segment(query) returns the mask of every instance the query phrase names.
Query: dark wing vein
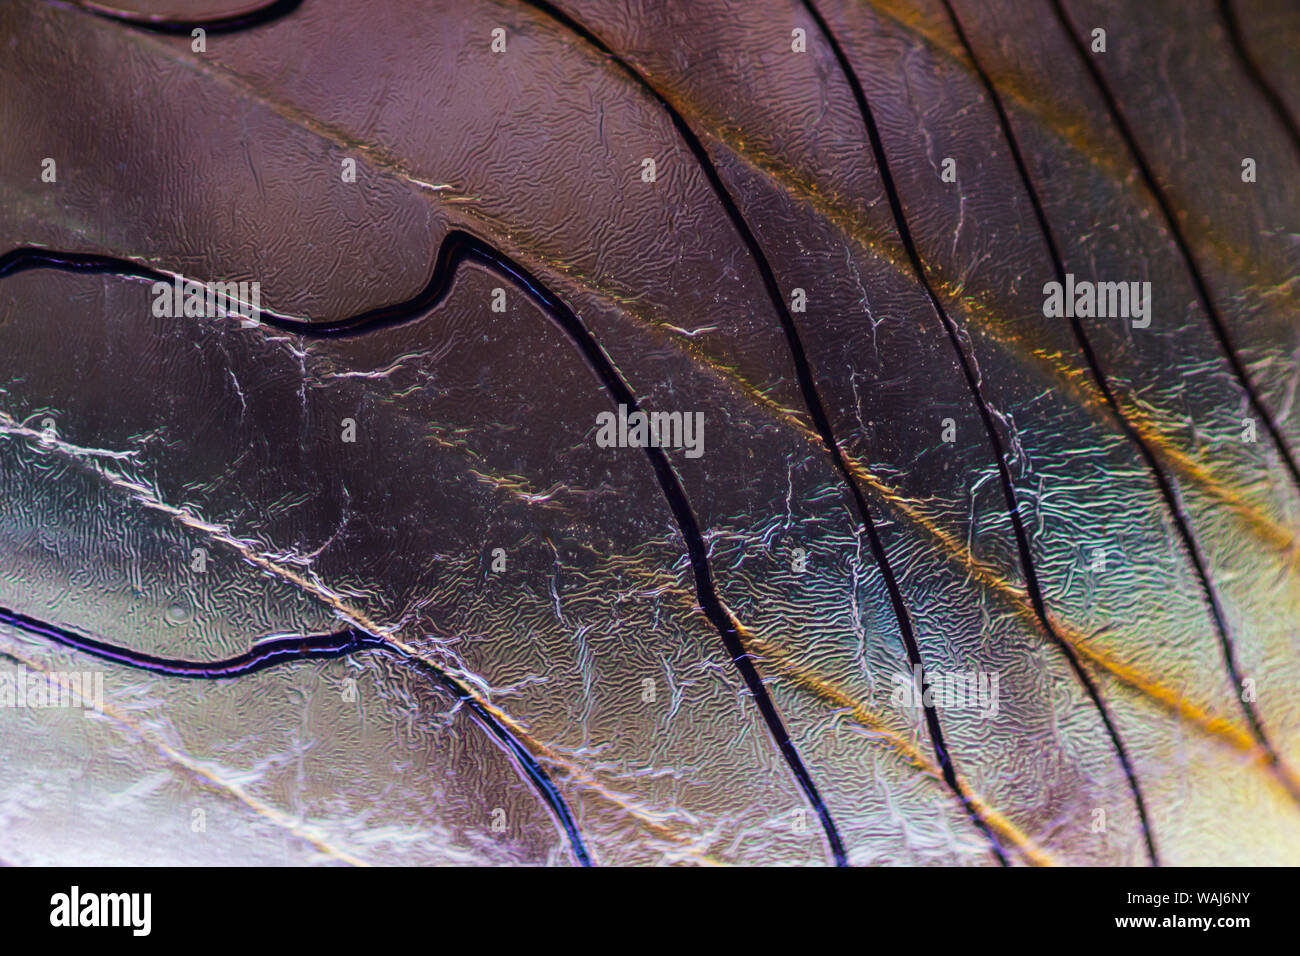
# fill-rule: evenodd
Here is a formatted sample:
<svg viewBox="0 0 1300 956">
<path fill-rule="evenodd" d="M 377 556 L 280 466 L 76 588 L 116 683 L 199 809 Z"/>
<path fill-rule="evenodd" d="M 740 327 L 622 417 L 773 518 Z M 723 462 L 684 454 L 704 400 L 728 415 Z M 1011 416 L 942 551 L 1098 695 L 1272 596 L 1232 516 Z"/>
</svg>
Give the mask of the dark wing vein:
<svg viewBox="0 0 1300 956">
<path fill-rule="evenodd" d="M 1300 469 L 1271 415 L 1265 407 L 1233 344 L 1196 259 L 1179 225 L 1164 191 L 1158 183 L 1148 162 L 1103 75 L 1087 51 L 1061 0 L 1049 0 L 1060 25 L 1093 81 L 1147 188 L 1153 196 L 1195 287 L 1196 292 L 1222 350 L 1234 374 L 1240 383 L 1254 412 L 1263 422 L 1296 487 L 1300 491 Z M 1197 566 L 1220 637 L 1225 666 L 1235 687 L 1243 686 L 1234 648 L 1216 592 L 1210 585 L 1197 548 L 1192 541 L 1188 550 Z M 1272 743 L 1254 704 L 1242 694 L 1237 694 L 1243 714 L 1273 768 L 1283 768 L 1282 761 Z M 1300 801 L 1300 793 L 1288 782 L 1288 789 L 1295 800 Z M 1289 780 L 1291 774 L 1281 774 L 1283 780 Z"/>
<path fill-rule="evenodd" d="M 591 859 L 564 798 L 532 755 L 461 683 L 436 665 L 400 650 L 382 638 L 353 627 L 325 634 L 284 636 L 258 642 L 247 652 L 230 658 L 207 662 L 161 657 L 132 650 L 0 606 L 0 623 L 106 661 L 170 677 L 205 680 L 221 680 L 244 676 L 274 666 L 297 661 L 346 657 L 369 650 L 384 652 L 417 669 L 470 710 L 477 722 L 511 754 L 559 823 L 581 865 L 591 866 Z"/>
</svg>

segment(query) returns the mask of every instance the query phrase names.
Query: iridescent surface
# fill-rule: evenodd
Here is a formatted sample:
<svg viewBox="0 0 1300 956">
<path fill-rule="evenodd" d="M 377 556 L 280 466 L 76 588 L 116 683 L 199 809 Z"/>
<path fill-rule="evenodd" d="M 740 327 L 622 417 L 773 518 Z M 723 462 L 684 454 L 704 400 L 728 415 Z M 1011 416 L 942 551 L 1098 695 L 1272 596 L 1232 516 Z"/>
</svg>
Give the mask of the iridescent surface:
<svg viewBox="0 0 1300 956">
<path fill-rule="evenodd" d="M 526 266 L 576 313 L 644 407 L 704 412 L 705 455 L 669 454 L 706 541 L 717 594 L 740 625 L 769 693 L 855 864 L 992 864 L 989 842 L 941 776 L 921 712 L 890 701 L 909 659 L 883 570 L 817 427 L 762 274 L 669 112 L 685 118 L 759 243 L 786 300 L 803 288 L 808 308 L 792 316 L 832 432 L 873 518 L 929 670 L 998 674 L 999 713 L 939 713 L 960 784 L 1013 863 L 1148 864 L 1129 782 L 1098 709 L 1036 615 L 985 429 L 944 328 L 910 268 L 850 83 L 809 11 L 799 3 L 559 3 L 664 99 L 545 10 L 521 3 L 310 0 L 275 23 L 208 38 L 206 51 L 60 3 L 25 0 L 0 10 L 0 254 L 21 245 L 102 254 L 196 277 L 261 281 L 263 305 L 322 323 L 412 297 L 427 281 L 443 236 L 462 228 Z M 597 447 L 594 422 L 613 404 L 572 342 L 521 289 L 471 262 L 440 305 L 415 322 L 342 341 L 314 340 L 229 319 L 157 318 L 138 278 L 32 270 L 0 280 L 0 604 L 150 654 L 195 660 L 233 657 L 262 636 L 360 626 L 419 650 L 489 703 L 557 782 L 597 863 L 828 863 L 827 839 L 698 598 L 682 533 L 642 452 Z M 1103 402 L 1068 323 L 1041 313 L 1053 266 L 999 121 L 941 2 L 818 2 L 872 107 L 915 246 L 996 417 L 1051 623 L 1094 682 L 1130 758 L 1163 864 L 1300 861 L 1300 806 L 1250 726 L 1193 564 L 1149 468 Z M 11 862 L 575 863 L 574 851 L 513 760 L 445 694 L 380 655 L 293 664 L 224 683 L 180 682 L 94 661 L 0 626 L 4 667 L 105 671 L 105 711 L 0 709 L 0 857 Z M 1152 326 L 1082 320 L 1117 401 L 1171 480 L 1225 615 L 1238 666 L 1281 763 L 1300 767 L 1300 497 L 1268 435 L 1241 440 L 1249 406 L 1150 192 L 1049 3 L 955 3 L 956 14 L 1000 94 L 1067 268 L 1081 276 L 1152 282 Z M 1249 376 L 1287 443 L 1299 443 L 1296 293 L 1300 155 L 1234 54 L 1214 3 L 1071 3 L 1074 24 L 1108 31 L 1097 63 L 1170 204 Z M 1254 60 L 1290 104 L 1300 104 L 1300 17 L 1244 1 L 1233 5 Z M 255 4 L 158 1 L 133 11 L 195 18 L 243 12 Z M 1257 160 L 1258 182 L 1241 182 L 1242 157 Z M 42 158 L 57 159 L 57 182 L 41 181 Z"/>
</svg>

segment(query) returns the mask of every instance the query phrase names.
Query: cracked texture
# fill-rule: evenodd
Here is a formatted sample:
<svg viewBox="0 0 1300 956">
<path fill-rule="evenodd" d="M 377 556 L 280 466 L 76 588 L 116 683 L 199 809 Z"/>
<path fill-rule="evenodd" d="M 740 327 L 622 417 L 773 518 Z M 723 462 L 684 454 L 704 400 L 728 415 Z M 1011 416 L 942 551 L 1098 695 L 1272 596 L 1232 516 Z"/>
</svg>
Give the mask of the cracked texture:
<svg viewBox="0 0 1300 956">
<path fill-rule="evenodd" d="M 466 265 L 439 306 L 412 322 L 341 341 L 313 340 L 232 320 L 155 318 L 146 281 L 32 269 L 0 282 L 0 603 L 151 655 L 208 660 L 239 654 L 261 636 L 358 625 L 414 646 L 496 708 L 557 784 L 596 863 L 814 863 L 828 860 L 822 831 L 698 599 L 682 535 L 643 453 L 596 447 L 593 422 L 612 400 L 543 308 L 491 269 Z M 0 10 L 0 253 L 23 244 L 112 256 L 191 276 L 261 281 L 263 306 L 319 323 L 412 297 L 427 280 L 442 237 L 461 228 L 523 263 L 572 308 L 645 408 L 704 412 L 706 454 L 669 456 L 701 527 L 718 596 L 735 620 L 854 863 L 990 864 L 989 842 L 944 781 L 921 713 L 892 702 L 893 678 L 910 667 L 883 569 L 824 447 L 761 274 L 667 110 L 626 73 L 546 13 L 520 3 L 309 0 L 279 22 L 209 39 L 207 52 L 58 3 L 24 0 Z M 783 297 L 804 288 L 808 309 L 793 316 L 830 429 L 867 504 L 929 670 L 998 674 L 1002 695 L 997 716 L 945 708 L 940 721 L 962 787 L 1013 863 L 1144 864 L 1142 824 L 1101 714 L 1038 619 L 984 429 L 946 333 L 910 269 L 849 84 L 802 5 L 569 2 L 560 5 L 641 74 L 695 132 L 769 261 Z M 1040 311 L 1052 265 L 997 120 L 940 2 L 829 0 L 819 6 L 872 104 L 912 236 L 997 423 L 1051 622 L 1094 682 L 1131 759 L 1163 863 L 1294 863 L 1300 850 L 1300 807 L 1251 734 L 1191 561 L 1144 461 L 1108 412 L 1068 325 Z M 511 760 L 461 708 L 382 656 L 302 663 L 223 683 L 183 683 L 93 661 L 0 626 L 0 650 L 35 670 L 105 669 L 106 712 L 0 712 L 0 746 L 14 772 L 0 786 L 0 856 L 13 862 L 574 863 L 573 850 Z M 962 1 L 953 4 L 1003 99 L 1067 266 L 1079 275 L 1152 281 L 1152 328 L 1083 320 L 1118 402 L 1173 480 L 1279 758 L 1300 763 L 1299 498 L 1270 443 L 1239 441 L 1246 400 L 1106 111 L 1047 8 Z M 1069 5 L 1077 24 L 1106 24 L 1112 46 L 1102 66 L 1211 280 L 1216 304 L 1284 438 L 1297 441 L 1296 155 L 1228 51 L 1211 4 Z M 1240 5 L 1249 40 L 1288 96 L 1297 81 L 1279 52 L 1300 21 Z M 132 9 L 167 16 L 228 15 L 253 5 L 165 2 Z M 1259 160 L 1260 183 L 1239 182 L 1244 154 Z M 58 157 L 58 183 L 39 180 L 44 156 Z M 508 53 L 488 51 L 494 27 L 507 29 Z M 202 575 L 187 566 L 194 547 L 211 553 Z M 791 53 L 791 29 L 807 31 L 808 53 Z M 943 158 L 957 159 L 957 183 L 940 182 Z M 642 158 L 656 159 L 657 182 L 640 181 Z"/>
</svg>

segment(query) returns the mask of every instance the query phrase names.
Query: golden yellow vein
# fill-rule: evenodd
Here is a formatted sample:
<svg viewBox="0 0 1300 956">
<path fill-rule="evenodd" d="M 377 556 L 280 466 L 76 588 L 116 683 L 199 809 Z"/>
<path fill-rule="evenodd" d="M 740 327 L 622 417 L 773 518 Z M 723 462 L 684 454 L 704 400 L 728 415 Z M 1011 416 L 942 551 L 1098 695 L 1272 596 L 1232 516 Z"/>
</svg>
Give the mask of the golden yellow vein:
<svg viewBox="0 0 1300 956">
<path fill-rule="evenodd" d="M 1048 104 L 1034 93 L 1043 86 L 1030 77 L 1025 77 L 1007 67 L 996 48 L 992 47 L 983 55 L 999 62 L 987 71 L 995 78 L 999 93 L 1021 111 L 1031 116 L 1060 143 L 1105 173 L 1116 186 L 1127 187 L 1135 171 L 1124 158 L 1128 155 L 1121 150 L 1113 152 L 1099 151 L 1095 144 L 1106 139 L 1097 135 L 1085 113 L 1069 114 L 1065 103 Z M 1300 302 L 1300 290 L 1294 287 L 1292 270 L 1272 262 L 1267 263 L 1269 272 L 1261 271 L 1262 260 L 1242 253 L 1212 230 L 1208 218 L 1180 215 L 1179 225 L 1187 237 L 1212 253 L 1223 271 L 1251 277 L 1294 302 Z M 920 40 L 930 52 L 938 54 L 965 72 L 974 84 L 978 85 L 978 79 L 957 38 L 943 25 L 929 22 L 914 9 L 897 0 L 857 0 L 859 5 L 869 7 L 877 14 Z M 1137 192 L 1149 215 L 1159 212 L 1154 198 L 1143 189 Z"/>
<path fill-rule="evenodd" d="M 823 198 L 817 185 L 801 178 L 779 161 L 717 131 L 726 126 L 697 104 L 683 101 L 674 105 L 712 127 L 708 133 L 799 201 L 811 205 L 829 224 L 867 250 L 901 276 L 910 271 L 896 242 L 883 241 L 864 226 L 858 213 L 834 197 Z M 217 60 L 199 60 L 186 56 L 176 47 L 146 35 L 128 32 L 129 36 L 167 54 L 170 60 L 198 72 L 217 76 L 288 121 L 341 148 L 359 151 L 366 162 L 392 175 L 418 184 L 423 183 L 412 170 L 386 151 L 356 139 L 343 129 L 320 121 L 307 112 L 281 101 Z M 1147 419 L 1137 422 L 1145 438 L 1162 454 L 1166 462 L 1186 478 L 1204 486 L 1210 494 L 1230 504 L 1232 513 L 1241 517 L 1246 528 L 1277 549 L 1293 551 L 1294 535 L 1284 530 L 1192 456 L 1178 450 L 1174 442 Z M 706 351 L 692 340 L 668 333 L 672 327 L 646 314 L 628 296 L 598 287 L 592 278 L 576 273 L 568 263 L 542 256 L 534 248 L 529 257 L 588 289 L 660 332 L 698 362 L 706 362 L 713 370 L 741 378 L 741 372 L 706 356 Z M 1073 370 L 1058 362 L 1030 361 L 1046 352 L 1032 347 L 1010 349 L 1021 338 L 1007 335 L 1001 323 L 995 342 L 1009 349 L 1016 357 L 1040 369 L 1047 368 L 1056 382 L 1072 384 L 1066 393 L 1084 399 L 1089 410 L 1099 421 L 1111 422 L 1098 397 L 1072 383 Z M 989 299 L 988 290 L 972 293 L 944 279 L 938 288 L 962 310 L 988 324 L 996 319 L 992 311 L 963 309 L 962 302 L 967 296 Z M 1124 409 L 1134 408 L 1120 384 L 1113 387 Z M 510 230 L 490 215 L 477 215 L 476 220 Z M 745 382 L 742 389 L 751 396 L 760 395 L 757 389 Z M 785 415 L 799 413 L 781 405 Z M 772 403 L 763 395 L 762 404 Z"/>
<path fill-rule="evenodd" d="M 244 560 L 273 577 L 289 583 L 321 601 L 342 620 L 380 638 L 409 657 L 429 662 L 456 676 L 469 674 L 463 663 L 443 647 L 438 648 L 448 659 L 434 663 L 421 651 L 397 638 L 391 631 L 345 601 L 339 593 L 256 550 L 250 543 L 231 534 L 225 526 L 209 522 L 186 510 L 163 502 L 149 487 L 103 466 L 98 458 L 110 453 L 85 449 L 23 425 L 0 410 L 0 437 L 28 439 L 40 452 L 60 454 L 149 510 L 158 512 L 239 554 Z M 460 680 L 463 690 L 536 756 L 565 771 L 574 783 L 630 816 L 648 831 L 681 844 L 692 844 L 696 838 L 667 828 L 658 816 L 646 812 L 636 800 L 608 789 L 583 767 L 532 736 L 527 729 L 507 713 L 475 692 L 473 680 Z M 709 864 L 714 861 L 686 846 L 683 851 Z"/>
<path fill-rule="evenodd" d="M 293 123 L 341 147 L 359 151 L 367 161 L 404 179 L 417 181 L 408 168 L 382 149 L 353 139 L 341 128 L 319 121 L 303 110 L 278 100 L 236 72 L 214 60 L 197 61 L 183 54 L 178 48 L 140 34 L 130 33 L 137 42 L 147 42 L 173 59 L 191 69 L 223 79 Z M 1166 704 L 1177 714 L 1209 732 L 1219 734 L 1223 726 L 1221 721 L 1206 717 L 1203 711 L 1185 702 L 1182 698 L 1132 669 L 1124 666 L 1079 642 L 1075 647 L 1116 676 L 1127 675 L 1129 685 L 1147 694 L 1155 693 L 1155 699 Z M 879 482 L 871 484 L 890 503 L 895 505 L 908 502 Z M 722 142 L 742 156 L 754 156 L 742 143 L 731 142 L 722 137 Z M 930 526 L 924 529 L 943 544 L 954 539 Z M 766 171 L 774 175 L 791 176 L 780 164 L 772 163 Z M 863 234 L 862 244 L 870 248 L 884 250 L 885 246 Z M 969 566 L 974 561 L 959 547 L 952 554 Z M 1004 583 L 1007 593 L 1017 598 L 1017 607 L 1021 606 L 1017 589 Z M 944 292 L 961 295 L 962 290 L 945 283 Z M 903 511 L 909 517 L 919 513 L 914 507 Z M 765 406 L 774 404 L 763 395 L 759 403 Z M 816 199 L 816 187 L 806 195 Z M 715 366 L 725 374 L 731 374 L 723 366 Z M 861 473 L 867 474 L 860 464 L 854 463 Z M 764 169 L 763 165 L 754 160 L 755 168 Z M 820 448 L 821 441 L 814 433 L 813 438 Z M 687 110 L 698 112 L 688 105 Z M 753 393 L 752 386 L 745 391 Z"/>
<path fill-rule="evenodd" d="M 824 199 L 817 184 L 800 177 L 781 162 L 725 132 L 727 124 L 702 106 L 663 89 L 659 90 L 680 111 L 704 123 L 706 133 L 802 203 L 812 206 L 827 222 L 900 275 L 910 275 L 910 268 L 892 235 L 884 239 L 867 227 L 858 213 L 831 193 Z M 135 31 L 124 31 L 130 39 L 162 52 L 171 61 L 206 76 L 214 76 L 291 123 L 341 148 L 359 152 L 366 163 L 417 186 L 430 187 L 406 164 L 381 147 L 359 140 L 341 127 L 322 121 L 308 112 L 283 101 L 218 60 L 187 57 L 183 48 Z M 1232 513 L 1243 516 L 1246 527 L 1272 545 L 1290 549 L 1294 536 L 1287 532 L 1278 533 L 1275 524 L 1220 480 L 1206 489 L 1217 497 L 1233 502 Z M 920 36 L 929 45 L 969 70 L 962 51 L 943 43 L 920 26 L 921 20 L 914 15 L 899 18 L 896 8 L 884 12 L 895 22 Z M 968 296 L 981 300 L 992 311 L 1005 307 L 990 290 L 969 290 L 944 278 L 938 288 L 961 309 L 961 301 Z M 566 262 L 539 260 L 629 311 L 634 302 L 625 295 L 594 287 L 592 278 L 576 274 Z M 1207 468 L 1184 452 L 1165 456 L 1167 463 L 1195 483 L 1214 479 Z M 1149 421 L 1143 423 L 1147 438 L 1164 450 L 1177 447 Z M 1053 362 L 1055 380 L 1070 378 L 1072 370 Z M 1028 361 L 1035 353 L 1034 348 L 1014 350 L 1013 355 Z M 1133 407 L 1117 383 L 1113 387 L 1125 408 Z M 663 330 L 673 328 L 640 313 L 642 319 Z M 1089 409 L 1102 421 L 1109 421 L 1094 404 Z M 502 226 L 492 218 L 482 214 L 477 220 Z M 691 344 L 690 353 L 700 358 L 704 352 Z M 432 189 L 445 193 L 451 186 L 438 185 Z M 452 195 L 440 195 L 441 202 L 455 201 Z M 1069 394 L 1087 395 L 1075 387 Z M 997 343 L 1013 341 L 999 335 Z M 987 312 L 977 317 L 987 319 Z"/>
</svg>

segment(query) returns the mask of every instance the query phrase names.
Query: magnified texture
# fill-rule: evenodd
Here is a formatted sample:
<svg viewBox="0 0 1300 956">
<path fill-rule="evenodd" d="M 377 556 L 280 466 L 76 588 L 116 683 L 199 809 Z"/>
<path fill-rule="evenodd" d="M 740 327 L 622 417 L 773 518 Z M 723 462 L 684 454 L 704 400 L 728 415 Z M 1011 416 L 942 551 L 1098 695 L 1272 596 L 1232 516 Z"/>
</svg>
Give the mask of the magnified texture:
<svg viewBox="0 0 1300 956">
<path fill-rule="evenodd" d="M 1200 865 L 1300 863 L 1300 321 L 1299 7 L 1253 0 L 1104 3 L 1087 0 L 645 0 L 276 0 L 17 0 L 0 7 L 0 743 L 0 859 L 8 863 Z"/>
</svg>

